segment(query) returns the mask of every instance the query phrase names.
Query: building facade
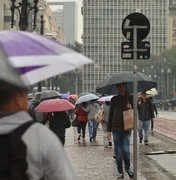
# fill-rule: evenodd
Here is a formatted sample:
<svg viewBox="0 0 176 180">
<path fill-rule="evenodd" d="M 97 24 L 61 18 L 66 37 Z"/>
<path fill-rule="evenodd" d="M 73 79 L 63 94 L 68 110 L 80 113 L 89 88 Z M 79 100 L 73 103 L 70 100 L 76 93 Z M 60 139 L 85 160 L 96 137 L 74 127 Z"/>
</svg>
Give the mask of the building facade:
<svg viewBox="0 0 176 180">
<path fill-rule="evenodd" d="M 0 0 L 0 30 L 11 30 L 11 10 L 10 12 L 11 1 L 9 0 Z M 15 30 L 20 28 L 18 28 L 19 15 L 17 10 L 16 9 L 14 16 L 14 25 L 13 29 Z"/>
<path fill-rule="evenodd" d="M 83 15 L 83 47 L 84 55 L 94 60 L 94 64 L 84 66 L 83 75 L 83 91 L 87 92 L 94 92 L 99 83 L 104 79 L 107 75 L 131 69 L 132 67 L 131 61 L 121 60 L 121 42 L 125 40 L 122 34 L 121 29 L 121 25 L 124 18 L 129 14 L 135 12 L 140 12 L 144 14 L 149 18 L 151 25 L 151 29 L 150 34 L 147 39 L 151 42 L 151 53 L 155 55 L 159 55 L 163 51 L 168 48 L 168 16 L 169 12 L 168 10 L 169 4 L 169 0 L 127 0 L 123 1 L 115 0 L 83 0 L 83 7 L 82 11 Z"/>
<path fill-rule="evenodd" d="M 55 17 L 56 22 L 58 22 L 58 26 L 62 23 L 62 27 L 64 31 L 64 35 L 66 42 L 67 45 L 68 43 L 72 44 L 77 41 L 78 41 L 78 4 L 75 2 L 48 2 L 49 5 L 56 6 L 62 6 L 62 8 L 57 11 L 53 11 L 53 13 Z"/>
</svg>

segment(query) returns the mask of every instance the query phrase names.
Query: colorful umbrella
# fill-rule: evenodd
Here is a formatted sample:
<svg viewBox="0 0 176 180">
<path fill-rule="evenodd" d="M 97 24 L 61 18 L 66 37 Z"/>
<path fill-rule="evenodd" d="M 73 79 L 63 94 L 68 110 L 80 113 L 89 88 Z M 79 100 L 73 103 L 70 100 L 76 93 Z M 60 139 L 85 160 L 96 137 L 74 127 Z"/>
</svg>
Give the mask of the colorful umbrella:
<svg viewBox="0 0 176 180">
<path fill-rule="evenodd" d="M 61 98 L 62 96 L 62 99 L 67 99 L 69 96 L 69 94 L 62 94 Z"/>
<path fill-rule="evenodd" d="M 77 99 L 78 97 L 78 95 L 76 94 L 72 94 L 70 95 L 69 95 L 68 99 L 72 98 L 73 99 Z"/>
<path fill-rule="evenodd" d="M 99 102 L 103 102 L 107 101 L 110 102 L 113 96 L 104 96 L 106 97 L 102 97 L 97 101 Z"/>
<path fill-rule="evenodd" d="M 69 49 L 63 45 L 55 41 L 45 37 L 32 33 L 20 31 L 0 31 L 0 44 L 2 48 L 9 58 L 14 67 L 18 68 L 22 78 L 23 78 L 27 85 L 31 85 L 51 77 L 76 69 L 81 66 L 85 64 L 92 63 L 90 59 L 86 57 L 81 54 Z"/>
<path fill-rule="evenodd" d="M 66 111 L 70 110 L 75 109 L 75 106 L 68 101 L 63 99 L 49 99 L 51 100 L 46 100 L 39 104 L 35 109 L 35 111 L 40 112 L 53 112 L 62 111 Z"/>
</svg>

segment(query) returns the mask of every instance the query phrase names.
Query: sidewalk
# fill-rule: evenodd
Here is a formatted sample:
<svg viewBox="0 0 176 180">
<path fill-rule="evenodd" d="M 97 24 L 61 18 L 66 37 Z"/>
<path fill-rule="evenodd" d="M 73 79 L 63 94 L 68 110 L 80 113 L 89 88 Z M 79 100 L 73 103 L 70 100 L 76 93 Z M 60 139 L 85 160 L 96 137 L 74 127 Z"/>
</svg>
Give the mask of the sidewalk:
<svg viewBox="0 0 176 180">
<path fill-rule="evenodd" d="M 176 140 L 176 119 L 175 121 L 174 120 L 170 120 L 162 118 L 155 118 L 154 125 L 154 131 L 163 135 L 174 140 Z M 176 118 L 175 116 L 175 120 Z"/>
<path fill-rule="evenodd" d="M 112 159 L 113 153 L 113 148 L 104 148 L 103 144 L 102 131 L 100 130 L 98 131 L 97 142 L 90 143 L 88 140 L 88 136 L 86 137 L 87 139 L 85 143 L 81 142 L 79 145 L 76 139 L 77 137 L 76 129 L 71 128 L 67 131 L 66 144 L 65 149 L 68 156 L 70 160 L 75 172 L 77 175 L 79 180 L 116 180 L 117 176 L 117 171 L 116 164 L 113 158 Z M 176 176 L 173 176 L 173 173 L 166 170 L 161 166 L 157 162 L 153 157 L 146 156 L 145 153 L 161 150 L 169 150 L 175 148 L 174 144 L 169 144 L 160 140 L 155 137 L 151 135 L 149 138 L 150 142 L 149 146 L 145 146 L 144 144 L 138 144 L 138 180 L 172 180 L 176 179 Z M 131 162 L 132 160 L 133 142 L 131 138 Z M 125 180 L 129 180 L 129 177 L 125 173 Z M 157 120 L 156 126 L 157 126 L 161 120 Z M 159 132 L 159 127 L 157 128 Z"/>
</svg>

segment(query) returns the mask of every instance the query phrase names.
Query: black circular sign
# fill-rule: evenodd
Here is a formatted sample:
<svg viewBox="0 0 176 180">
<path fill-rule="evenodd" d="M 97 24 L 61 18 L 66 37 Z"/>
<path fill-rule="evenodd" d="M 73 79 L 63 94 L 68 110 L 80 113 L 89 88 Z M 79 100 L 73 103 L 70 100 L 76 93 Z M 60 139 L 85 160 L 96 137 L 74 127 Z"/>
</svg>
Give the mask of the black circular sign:
<svg viewBox="0 0 176 180">
<path fill-rule="evenodd" d="M 139 42 L 145 39 L 149 33 L 150 31 L 150 23 L 147 17 L 141 13 L 133 13 L 129 14 L 123 21 L 122 24 L 122 32 L 125 38 L 130 41 L 133 41 L 133 29 L 126 29 L 123 27 L 128 26 L 147 26 L 147 29 L 138 29 L 137 32 L 137 41 Z"/>
</svg>

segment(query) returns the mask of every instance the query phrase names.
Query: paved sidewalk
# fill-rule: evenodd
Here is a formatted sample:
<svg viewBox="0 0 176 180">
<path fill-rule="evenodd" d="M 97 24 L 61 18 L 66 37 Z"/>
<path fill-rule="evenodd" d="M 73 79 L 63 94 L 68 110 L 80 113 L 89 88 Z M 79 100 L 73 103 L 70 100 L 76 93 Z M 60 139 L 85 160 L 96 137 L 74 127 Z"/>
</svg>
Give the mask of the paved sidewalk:
<svg viewBox="0 0 176 180">
<path fill-rule="evenodd" d="M 112 157 L 113 155 L 113 148 L 104 148 L 103 144 L 102 131 L 100 130 L 98 131 L 97 142 L 90 143 L 88 140 L 88 135 L 86 142 L 81 142 L 79 145 L 76 139 L 77 137 L 76 129 L 70 128 L 67 132 L 66 144 L 65 148 L 66 152 L 77 175 L 79 180 L 115 180 L 117 176 L 117 171 L 116 164 Z M 151 157 L 145 155 L 145 153 L 161 150 L 167 150 L 174 149 L 175 144 L 171 143 L 168 143 L 156 138 L 155 133 L 149 137 L 149 146 L 145 146 L 144 144 L 138 144 L 138 180 L 175 180 L 176 178 L 172 172 L 169 172 L 163 167 L 159 164 Z M 131 159 L 132 161 L 133 142 L 131 140 Z M 125 173 L 125 180 L 129 180 L 129 177 Z M 157 120 L 156 127 L 160 122 L 162 120 Z"/>
<path fill-rule="evenodd" d="M 161 134 L 174 140 L 176 140 L 176 121 L 172 120 L 170 120 L 162 118 L 155 118 L 154 124 L 155 123 L 154 127 L 154 131 Z M 175 118 L 176 120 L 176 117 Z"/>
</svg>

